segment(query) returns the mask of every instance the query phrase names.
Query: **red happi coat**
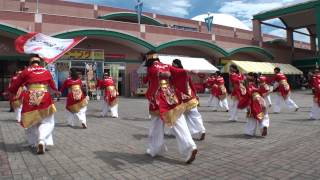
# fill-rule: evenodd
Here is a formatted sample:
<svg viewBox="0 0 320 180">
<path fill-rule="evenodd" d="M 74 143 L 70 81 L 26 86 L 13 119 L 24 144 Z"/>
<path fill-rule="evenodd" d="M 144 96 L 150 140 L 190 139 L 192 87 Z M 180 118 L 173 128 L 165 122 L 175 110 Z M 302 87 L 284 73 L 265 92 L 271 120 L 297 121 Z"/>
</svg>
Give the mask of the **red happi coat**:
<svg viewBox="0 0 320 180">
<path fill-rule="evenodd" d="M 243 84 L 243 82 L 245 79 L 244 75 L 240 73 L 239 74 L 235 73 L 231 73 L 229 77 L 230 77 L 231 85 L 232 83 L 233 89 L 231 95 L 232 96 L 240 100 L 242 95 L 246 94 L 246 90 Z"/>
<path fill-rule="evenodd" d="M 117 96 L 118 98 L 118 92 L 115 85 L 114 81 L 111 76 L 108 77 L 102 80 L 98 81 L 98 87 L 102 89 L 105 89 L 105 101 L 111 106 L 113 106 L 117 104 L 118 102 Z"/>
<path fill-rule="evenodd" d="M 53 80 L 50 72 L 41 66 L 31 66 L 22 71 L 18 78 L 13 85 L 12 83 L 9 89 L 8 89 L 10 93 L 16 94 L 18 90 L 22 85 L 26 86 L 28 90 L 23 93 L 22 100 L 23 101 L 21 122 L 23 127 L 28 128 L 38 123 L 47 117 L 53 114 L 56 110 L 54 103 L 51 96 L 46 87 L 49 86 L 54 90 L 57 91 L 57 89 Z M 34 86 L 40 87 L 42 88 L 34 88 Z"/>
<path fill-rule="evenodd" d="M 320 73 L 319 73 L 315 75 L 314 75 L 312 79 L 312 86 L 314 89 L 314 100 L 320 107 Z"/>
<path fill-rule="evenodd" d="M 192 109 L 198 105 L 198 101 L 196 96 L 196 92 L 192 82 L 191 78 L 185 70 L 181 68 L 177 68 L 172 66 L 170 67 L 171 77 L 171 81 L 174 86 L 180 94 L 177 95 L 182 97 L 180 97 L 185 106 L 187 111 L 191 110 Z"/>
<path fill-rule="evenodd" d="M 263 98 L 259 92 L 259 89 L 254 83 L 250 82 L 249 83 L 247 87 L 247 96 L 250 100 L 249 101 L 249 105 L 248 117 L 251 117 L 259 121 L 263 120 L 264 116 L 266 112 L 266 107 L 265 102 Z"/>
<path fill-rule="evenodd" d="M 259 93 L 264 97 L 266 97 L 270 92 L 270 88 L 268 84 L 267 83 L 268 80 L 266 76 L 260 76 L 259 79 Z"/>
<path fill-rule="evenodd" d="M 212 95 L 213 95 L 218 98 L 221 99 L 222 99 L 226 98 L 227 94 L 227 91 L 226 91 L 224 78 L 221 76 L 217 76 L 214 81 L 213 83 L 212 90 Z"/>
<path fill-rule="evenodd" d="M 66 109 L 73 113 L 75 113 L 79 112 L 81 108 L 85 107 L 88 103 L 86 99 L 85 95 L 81 89 L 82 85 L 82 81 L 78 78 L 79 79 L 74 80 L 71 78 L 67 78 L 69 79 L 65 80 L 60 90 L 62 94 L 67 87 L 68 89 L 68 93 L 67 98 Z"/>
<path fill-rule="evenodd" d="M 277 82 L 280 85 L 274 90 L 278 92 L 279 92 L 280 95 L 285 99 L 286 99 L 290 92 L 290 86 L 287 81 L 287 77 L 282 73 L 278 73 L 273 77 L 273 81 Z"/>
<path fill-rule="evenodd" d="M 152 66 L 148 67 L 147 74 L 149 85 L 149 87 L 147 91 L 146 96 L 149 101 L 149 106 L 150 114 L 155 114 L 159 113 L 161 119 L 169 126 L 174 125 L 176 121 L 183 113 L 185 109 L 182 103 L 181 97 L 179 94 L 178 90 L 173 87 L 172 82 L 168 77 L 161 77 L 159 73 L 170 73 L 170 71 L 172 75 L 176 73 L 171 67 L 160 62 L 155 61 Z"/>
<path fill-rule="evenodd" d="M 255 119 L 259 121 L 263 120 L 264 116 L 266 112 L 266 107 L 265 102 L 263 98 L 259 92 L 259 88 L 252 82 L 249 82 L 246 88 L 246 94 L 247 95 L 243 96 L 243 101 L 242 105 L 248 109 L 247 113 L 247 117 L 250 117 Z"/>
<path fill-rule="evenodd" d="M 213 84 L 215 80 L 215 77 L 213 76 L 211 76 L 207 78 L 205 82 L 205 86 L 210 89 L 211 89 Z"/>
</svg>

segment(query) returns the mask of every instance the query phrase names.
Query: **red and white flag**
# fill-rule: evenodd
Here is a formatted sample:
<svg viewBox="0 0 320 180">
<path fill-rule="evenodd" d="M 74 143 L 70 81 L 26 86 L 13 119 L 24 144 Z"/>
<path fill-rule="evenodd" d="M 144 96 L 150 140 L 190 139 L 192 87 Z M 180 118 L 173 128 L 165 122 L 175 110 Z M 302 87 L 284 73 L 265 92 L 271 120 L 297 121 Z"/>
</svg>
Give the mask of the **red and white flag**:
<svg viewBox="0 0 320 180">
<path fill-rule="evenodd" d="M 29 54 L 37 54 L 42 58 L 43 58 L 45 62 L 50 63 L 54 62 L 79 43 L 87 37 L 76 38 L 72 39 L 61 39 L 52 37 L 39 33 L 33 32 L 35 33 L 29 33 L 25 35 L 19 36 L 15 41 L 15 46 L 16 50 L 20 53 Z"/>
</svg>

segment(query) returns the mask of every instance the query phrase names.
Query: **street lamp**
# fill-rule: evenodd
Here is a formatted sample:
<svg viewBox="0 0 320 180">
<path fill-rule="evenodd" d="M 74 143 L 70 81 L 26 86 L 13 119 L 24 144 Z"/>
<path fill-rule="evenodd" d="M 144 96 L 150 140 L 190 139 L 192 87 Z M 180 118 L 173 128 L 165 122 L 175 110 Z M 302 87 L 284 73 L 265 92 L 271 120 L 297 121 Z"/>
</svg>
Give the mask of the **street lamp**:
<svg viewBox="0 0 320 180">
<path fill-rule="evenodd" d="M 138 23 L 141 24 L 141 16 L 142 12 L 143 2 L 140 1 L 142 0 L 137 0 L 137 4 L 135 6 L 135 10 L 137 14 L 138 18 Z"/>
</svg>

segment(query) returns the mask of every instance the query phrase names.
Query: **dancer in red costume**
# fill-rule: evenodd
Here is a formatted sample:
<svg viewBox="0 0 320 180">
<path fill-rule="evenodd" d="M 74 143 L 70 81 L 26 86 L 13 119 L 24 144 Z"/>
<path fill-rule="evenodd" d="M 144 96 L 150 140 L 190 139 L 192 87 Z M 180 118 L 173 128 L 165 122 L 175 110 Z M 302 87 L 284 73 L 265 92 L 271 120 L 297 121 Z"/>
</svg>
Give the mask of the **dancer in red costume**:
<svg viewBox="0 0 320 180">
<path fill-rule="evenodd" d="M 212 107 L 213 106 L 213 102 L 214 96 L 212 92 L 212 87 L 215 80 L 215 76 L 216 75 L 212 74 L 206 79 L 205 83 L 206 87 L 210 90 L 210 93 L 208 101 L 208 107 Z"/>
<path fill-rule="evenodd" d="M 217 111 L 219 109 L 224 109 L 227 113 L 229 110 L 229 108 L 227 98 L 227 90 L 226 90 L 224 78 L 222 77 L 220 72 L 218 71 L 214 73 L 214 79 L 215 79 L 212 85 L 211 92 L 212 90 L 213 100 L 213 111 Z"/>
<path fill-rule="evenodd" d="M 275 75 L 273 76 L 272 81 L 273 83 L 274 81 L 274 89 L 273 87 L 275 94 L 275 101 L 273 105 L 273 109 L 274 113 L 280 113 L 281 109 L 282 102 L 284 101 L 285 105 L 290 109 L 296 111 L 298 111 L 299 107 L 296 104 L 290 97 L 290 86 L 287 81 L 287 77 L 282 73 L 281 72 L 279 67 L 276 67 L 274 70 Z"/>
<path fill-rule="evenodd" d="M 172 77 L 171 78 L 172 82 L 180 93 L 181 95 L 182 101 L 185 105 L 186 109 L 184 113 L 189 130 L 193 138 L 201 140 L 205 140 L 205 128 L 203 124 L 203 120 L 201 114 L 199 113 L 197 108 L 198 102 L 195 89 L 192 82 L 191 77 L 189 76 L 187 71 L 183 72 L 182 73 L 183 67 L 181 62 L 179 59 L 175 59 L 172 64 L 171 71 L 175 72 L 176 73 L 172 73 Z"/>
<path fill-rule="evenodd" d="M 312 120 L 316 120 L 320 119 L 320 71 L 319 69 L 315 69 L 314 71 L 314 75 L 312 76 L 311 85 L 313 89 L 314 93 L 313 94 L 313 104 L 311 110 L 309 119 L 310 118 Z"/>
<path fill-rule="evenodd" d="M 30 60 L 30 66 L 24 70 L 22 72 L 18 77 L 17 81 L 10 86 L 9 90 L 11 94 L 16 94 L 19 88 L 24 85 L 28 88 L 24 94 L 23 92 L 22 100 L 21 125 L 25 128 L 27 128 L 27 135 L 29 144 L 37 145 L 37 154 L 44 154 L 46 145 L 53 145 L 52 133 L 54 128 L 54 114 L 56 110 L 53 100 L 48 90 L 48 87 L 55 91 L 56 94 L 60 94 L 56 87 L 51 75 L 50 72 L 40 65 L 41 59 L 37 56 L 33 56 Z"/>
<path fill-rule="evenodd" d="M 262 136 L 266 136 L 267 134 L 268 129 L 269 125 L 269 118 L 266 104 L 263 98 L 259 92 L 258 83 L 258 74 L 250 72 L 247 77 L 248 82 L 246 88 L 246 96 L 244 97 L 248 98 L 247 111 L 247 122 L 245 128 L 245 134 L 250 136 L 254 136 L 256 132 L 257 126 L 259 126 L 261 133 Z"/>
<path fill-rule="evenodd" d="M 111 112 L 111 117 L 114 118 L 118 118 L 118 95 L 119 95 L 115 85 L 115 83 L 111 76 L 106 72 L 105 74 L 104 72 L 104 79 L 98 82 L 98 88 L 103 89 L 105 90 L 105 94 L 104 101 L 102 107 L 102 111 L 101 115 L 102 117 L 106 116 L 109 111 Z"/>
<path fill-rule="evenodd" d="M 68 88 L 67 103 L 66 102 L 67 118 L 68 123 L 70 126 L 74 126 L 74 118 L 76 118 L 80 121 L 83 128 L 85 129 L 87 128 L 86 117 L 87 106 L 88 102 L 85 95 L 82 91 L 81 86 L 82 88 L 82 84 L 81 80 L 78 75 L 77 71 L 74 69 L 70 69 L 70 76 L 63 84 L 63 85 L 60 90 L 62 94 L 66 88 Z"/>
<path fill-rule="evenodd" d="M 9 96 L 10 106 L 14 110 L 15 114 L 15 118 L 18 123 L 22 122 L 21 121 L 22 102 L 21 100 L 23 93 L 25 89 L 24 85 L 22 85 L 18 90 L 16 94 L 12 94 Z M 12 88 L 11 87 L 11 85 L 16 84 L 16 82 L 18 79 L 18 77 L 21 73 L 22 72 L 21 69 L 17 69 L 14 76 L 11 78 L 8 89 Z"/>
<path fill-rule="evenodd" d="M 271 107 L 272 105 L 270 94 L 271 94 L 270 86 L 268 85 L 268 81 L 267 77 L 263 75 L 260 73 L 258 73 L 259 91 L 259 92 L 262 96 L 266 102 L 268 107 Z"/>
<path fill-rule="evenodd" d="M 230 72 L 229 76 L 233 89 L 231 95 L 232 100 L 232 104 L 230 108 L 230 116 L 229 120 L 232 121 L 237 121 L 238 119 L 238 109 L 240 109 L 244 108 L 242 104 L 241 104 L 243 96 L 246 94 L 246 89 L 243 83 L 244 83 L 245 77 L 239 70 L 237 66 L 232 64 L 231 66 L 230 64 Z"/>
<path fill-rule="evenodd" d="M 151 116 L 151 125 L 149 133 L 149 145 L 147 151 L 152 157 L 163 154 L 167 151 L 167 147 L 164 143 L 164 125 L 172 128 L 178 144 L 179 151 L 186 163 L 190 163 L 195 160 L 197 152 L 197 147 L 193 140 L 188 128 L 186 121 L 183 115 L 186 108 L 184 103 L 182 103 L 182 98 L 180 94 L 176 88 L 175 90 L 172 83 L 170 80 L 173 74 L 182 72 L 183 74 L 184 72 L 183 68 L 180 72 L 176 67 L 173 71 L 170 65 L 166 65 L 160 62 L 158 55 L 153 52 L 147 53 L 147 60 L 146 64 L 147 68 L 147 74 L 149 83 L 149 87 L 147 91 L 146 96 L 149 101 L 149 109 Z"/>
</svg>

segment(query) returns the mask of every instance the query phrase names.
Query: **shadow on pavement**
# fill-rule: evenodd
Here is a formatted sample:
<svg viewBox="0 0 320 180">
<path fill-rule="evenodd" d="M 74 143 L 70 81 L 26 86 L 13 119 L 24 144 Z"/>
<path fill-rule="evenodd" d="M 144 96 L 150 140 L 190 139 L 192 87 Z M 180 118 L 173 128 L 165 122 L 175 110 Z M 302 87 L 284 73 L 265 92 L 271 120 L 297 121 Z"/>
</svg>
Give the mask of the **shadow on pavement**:
<svg viewBox="0 0 320 180">
<path fill-rule="evenodd" d="M 135 139 L 140 140 L 146 138 L 148 138 L 148 135 L 146 134 L 134 134 L 132 135 Z M 167 139 L 175 139 L 175 136 L 173 135 L 164 134 L 164 138 Z"/>
<path fill-rule="evenodd" d="M 225 119 L 227 120 L 219 121 L 205 121 L 205 123 L 216 124 L 226 124 L 241 123 L 247 123 L 244 121 L 232 121 Z"/>
<path fill-rule="evenodd" d="M 121 120 L 135 121 L 151 121 L 149 119 L 137 117 L 122 117 Z"/>
<path fill-rule="evenodd" d="M 216 135 L 212 137 L 223 138 L 230 138 L 235 139 L 233 138 L 238 139 L 247 139 L 260 138 L 264 138 L 260 136 L 250 136 L 243 134 L 230 134 L 226 135 Z"/>
<path fill-rule="evenodd" d="M 0 144 L 0 151 L 15 153 L 16 152 L 21 152 L 28 151 L 33 154 L 36 154 L 35 149 L 32 148 L 25 143 L 9 144 L 4 144 L 2 141 Z"/>
<path fill-rule="evenodd" d="M 181 165 L 186 164 L 182 161 L 181 161 L 164 157 L 155 157 L 153 158 L 146 154 L 136 154 L 132 153 L 116 152 L 100 151 L 94 152 L 95 156 L 96 154 L 96 158 L 103 160 L 105 163 L 110 165 L 116 169 L 114 170 L 120 170 L 124 169 L 127 164 L 139 164 L 137 165 L 151 164 L 155 161 L 159 161 L 164 162 L 170 164 L 179 164 Z"/>
</svg>

